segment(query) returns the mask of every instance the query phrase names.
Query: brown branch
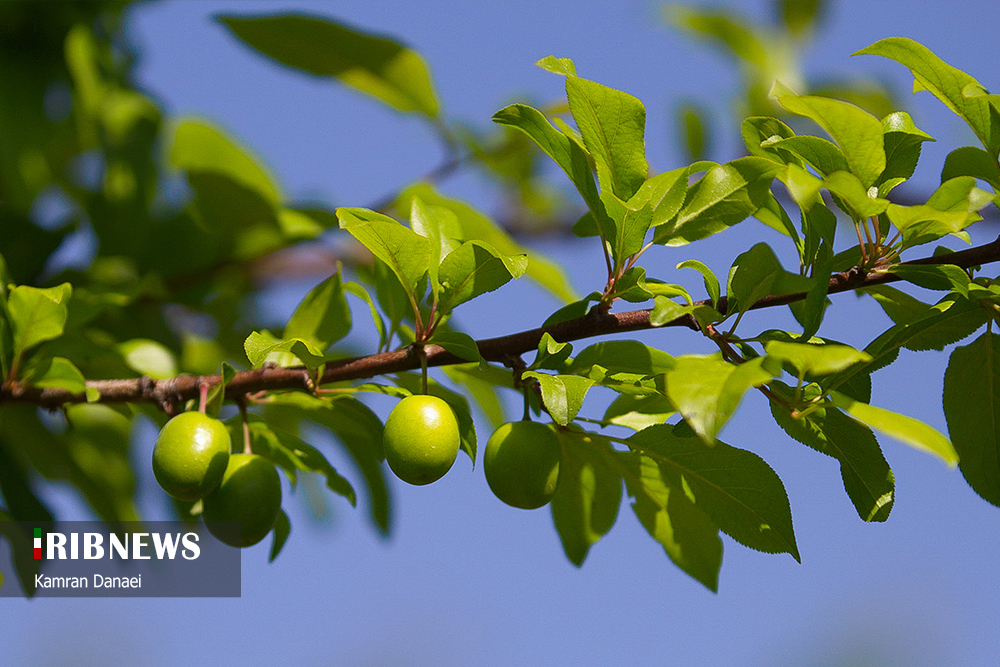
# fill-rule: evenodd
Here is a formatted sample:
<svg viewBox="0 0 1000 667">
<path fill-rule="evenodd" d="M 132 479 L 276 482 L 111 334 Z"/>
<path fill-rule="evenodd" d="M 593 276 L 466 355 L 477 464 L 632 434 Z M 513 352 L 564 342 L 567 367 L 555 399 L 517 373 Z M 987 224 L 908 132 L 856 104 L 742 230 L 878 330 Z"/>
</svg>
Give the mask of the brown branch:
<svg viewBox="0 0 1000 667">
<path fill-rule="evenodd" d="M 501 362 L 536 349 L 543 335 L 547 333 L 560 342 L 655 328 L 649 321 L 650 309 L 608 313 L 595 309 L 585 316 L 544 327 L 477 341 L 480 354 L 488 361 Z M 198 397 L 200 384 L 214 385 L 221 381 L 221 376 L 179 376 L 162 380 L 143 378 L 87 381 L 87 386 L 100 392 L 100 401 L 107 403 L 154 403 L 166 409 L 181 402 Z M 320 384 L 362 379 L 420 368 L 420 358 L 412 347 L 399 350 L 329 362 L 320 379 Z M 311 392 L 315 385 L 307 369 L 266 366 L 237 373 L 226 387 L 226 398 L 232 400 L 261 391 L 292 390 Z M 53 408 L 68 403 L 86 403 L 86 396 L 59 389 L 46 389 L 14 384 L 0 387 L 0 404 L 18 402 Z M 993 242 L 953 253 L 907 261 L 906 265 L 953 265 L 965 268 L 1000 261 L 1000 236 Z M 864 271 L 856 268 L 830 276 L 829 293 L 833 294 L 900 280 L 898 276 L 883 270 Z M 467 361 L 435 345 L 426 345 L 424 349 L 428 366 L 435 367 L 463 363 Z M 761 298 L 750 308 L 757 309 L 783 305 L 804 299 L 806 292 Z M 683 316 L 661 326 L 684 326 L 698 331 L 698 325 L 691 316 Z M 727 311 L 727 297 L 722 296 L 717 305 L 721 313 Z M 711 305 L 706 299 L 695 305 Z"/>
</svg>

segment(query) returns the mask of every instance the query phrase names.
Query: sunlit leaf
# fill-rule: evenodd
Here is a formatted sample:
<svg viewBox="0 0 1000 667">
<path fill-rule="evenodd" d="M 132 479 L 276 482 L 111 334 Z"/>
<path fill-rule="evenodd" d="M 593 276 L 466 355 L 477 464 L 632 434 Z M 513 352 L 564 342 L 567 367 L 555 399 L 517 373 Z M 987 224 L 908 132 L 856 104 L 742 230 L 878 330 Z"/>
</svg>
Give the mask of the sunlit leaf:
<svg viewBox="0 0 1000 667">
<path fill-rule="evenodd" d="M 297 13 L 249 16 L 221 15 L 216 17 L 236 36 L 254 49 L 284 65 L 321 77 L 334 77 L 353 88 L 381 100 L 395 109 L 406 112 L 415 111 L 434 119 L 439 115 L 439 104 L 427 65 L 419 54 L 394 39 L 368 32 L 329 19 Z"/>
<path fill-rule="evenodd" d="M 831 397 L 834 404 L 859 421 L 870 427 L 918 449 L 937 455 L 949 465 L 954 466 L 959 460 L 958 455 L 948 438 L 932 427 L 922 421 L 888 410 L 857 401 L 837 392 L 832 392 Z"/>
</svg>

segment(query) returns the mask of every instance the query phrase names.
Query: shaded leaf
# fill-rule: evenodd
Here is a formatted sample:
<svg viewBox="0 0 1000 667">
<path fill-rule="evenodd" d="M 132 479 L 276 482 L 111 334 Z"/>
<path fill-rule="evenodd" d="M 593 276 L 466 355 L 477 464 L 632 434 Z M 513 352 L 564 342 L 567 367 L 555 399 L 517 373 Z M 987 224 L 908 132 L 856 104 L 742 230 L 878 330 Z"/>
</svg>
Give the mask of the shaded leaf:
<svg viewBox="0 0 1000 667">
<path fill-rule="evenodd" d="M 781 481 L 768 464 L 755 454 L 719 442 L 713 447 L 707 447 L 684 427 L 665 425 L 647 427 L 628 439 L 629 446 L 639 450 L 658 464 L 667 482 L 672 488 L 680 490 L 724 532 L 745 546 L 769 553 L 787 553 L 800 560 L 792 526 L 792 517 L 786 493 Z"/>
<path fill-rule="evenodd" d="M 777 424 L 792 438 L 820 452 L 838 460 L 845 489 L 862 520 L 879 522 L 887 520 L 894 502 L 894 477 L 875 436 L 870 429 L 835 409 L 819 409 L 797 418 L 793 418 L 787 408 L 772 401 L 770 410 Z"/>
<path fill-rule="evenodd" d="M 684 490 L 668 485 L 657 461 L 638 452 L 618 453 L 628 472 L 624 477 L 629 494 L 635 499 L 631 506 L 637 518 L 653 539 L 660 543 L 671 560 L 680 568 L 712 591 L 716 591 L 718 586 L 718 574 L 721 567 L 723 547 L 718 528 L 707 515 L 686 496 Z"/>
<path fill-rule="evenodd" d="M 269 555 L 269 562 L 273 562 L 277 557 L 286 543 L 288 537 L 291 531 L 291 524 L 288 516 L 283 509 L 280 509 L 273 528 L 273 537 L 272 546 Z"/>
<path fill-rule="evenodd" d="M 554 421 L 560 425 L 565 426 L 574 420 L 581 407 L 588 391 L 596 382 L 588 378 L 575 375 L 553 375 L 529 371 L 522 374 L 524 378 L 535 378 L 539 383 L 544 405 Z"/>
<path fill-rule="evenodd" d="M 338 265 L 337 271 L 310 291 L 299 304 L 285 327 L 284 337 L 288 339 L 298 338 L 306 341 L 319 351 L 324 352 L 334 343 L 346 336 L 351 327 L 351 314 L 348 307 Z"/>
<path fill-rule="evenodd" d="M 436 332 L 429 342 L 440 346 L 452 353 L 464 359 L 477 362 L 482 361 L 482 357 L 479 351 L 477 343 L 473 337 L 465 333 L 452 331 Z"/>
<path fill-rule="evenodd" d="M 592 545 L 612 528 L 617 518 L 622 498 L 622 482 L 618 472 L 610 466 L 613 451 L 607 440 L 595 434 L 572 433 L 556 430 L 562 449 L 562 456 L 557 487 L 551 502 L 551 512 L 566 555 L 578 567 L 582 565 Z"/>
<path fill-rule="evenodd" d="M 1000 336 L 991 332 L 987 332 L 968 345 L 955 348 L 950 357 L 944 380 L 944 410 L 950 435 L 959 459 L 959 467 L 968 484 L 982 497 L 994 505 L 1000 505 Z"/>
</svg>

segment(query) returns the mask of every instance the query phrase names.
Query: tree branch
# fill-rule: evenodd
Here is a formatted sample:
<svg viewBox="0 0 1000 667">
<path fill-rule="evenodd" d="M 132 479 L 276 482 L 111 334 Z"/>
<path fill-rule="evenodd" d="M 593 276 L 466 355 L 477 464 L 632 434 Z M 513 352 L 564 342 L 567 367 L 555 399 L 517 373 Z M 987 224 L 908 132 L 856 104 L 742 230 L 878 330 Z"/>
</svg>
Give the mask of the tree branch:
<svg viewBox="0 0 1000 667">
<path fill-rule="evenodd" d="M 655 328 L 649 321 L 651 310 L 636 310 L 617 313 L 603 313 L 595 309 L 585 316 L 548 326 L 477 341 L 480 354 L 488 361 L 499 362 L 535 350 L 546 332 L 560 342 Z M 182 376 L 161 380 L 142 378 L 87 381 L 87 386 L 100 392 L 100 403 L 154 403 L 166 409 L 198 396 L 200 384 L 216 385 L 221 381 L 221 376 Z M 420 359 L 412 347 L 399 350 L 329 362 L 320 379 L 320 384 L 362 379 L 420 368 Z M 313 383 L 309 371 L 303 368 L 264 367 L 237 373 L 226 387 L 226 399 L 234 400 L 249 393 L 280 390 L 312 391 Z M 18 402 L 53 408 L 69 403 L 87 403 L 86 394 L 77 394 L 64 390 L 14 384 L 0 387 L 0 404 Z M 901 263 L 907 265 L 952 265 L 964 268 L 1000 261 L 1000 237 L 990 243 L 949 254 L 921 258 Z M 898 276 L 883 270 L 865 272 L 856 268 L 832 275 L 829 281 L 829 293 L 833 294 L 900 280 Z M 428 366 L 435 367 L 468 362 L 436 345 L 424 346 Z M 761 298 L 750 308 L 757 309 L 783 305 L 804 299 L 806 292 Z M 691 316 L 683 316 L 661 326 L 685 326 L 698 331 L 698 325 Z M 717 306 L 721 313 L 727 311 L 727 297 L 722 296 Z M 712 305 L 706 299 L 695 305 Z"/>
</svg>

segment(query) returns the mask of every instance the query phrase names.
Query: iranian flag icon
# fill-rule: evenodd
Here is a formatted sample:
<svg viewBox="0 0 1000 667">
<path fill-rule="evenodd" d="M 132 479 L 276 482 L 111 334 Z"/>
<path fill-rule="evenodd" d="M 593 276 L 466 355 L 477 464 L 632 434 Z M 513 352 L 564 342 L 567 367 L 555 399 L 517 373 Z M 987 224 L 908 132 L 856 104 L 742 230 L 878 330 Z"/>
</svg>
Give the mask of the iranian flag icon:
<svg viewBox="0 0 1000 667">
<path fill-rule="evenodd" d="M 34 559 L 42 559 L 42 551 L 41 547 L 42 543 L 41 536 L 41 528 L 34 528 Z"/>
</svg>

